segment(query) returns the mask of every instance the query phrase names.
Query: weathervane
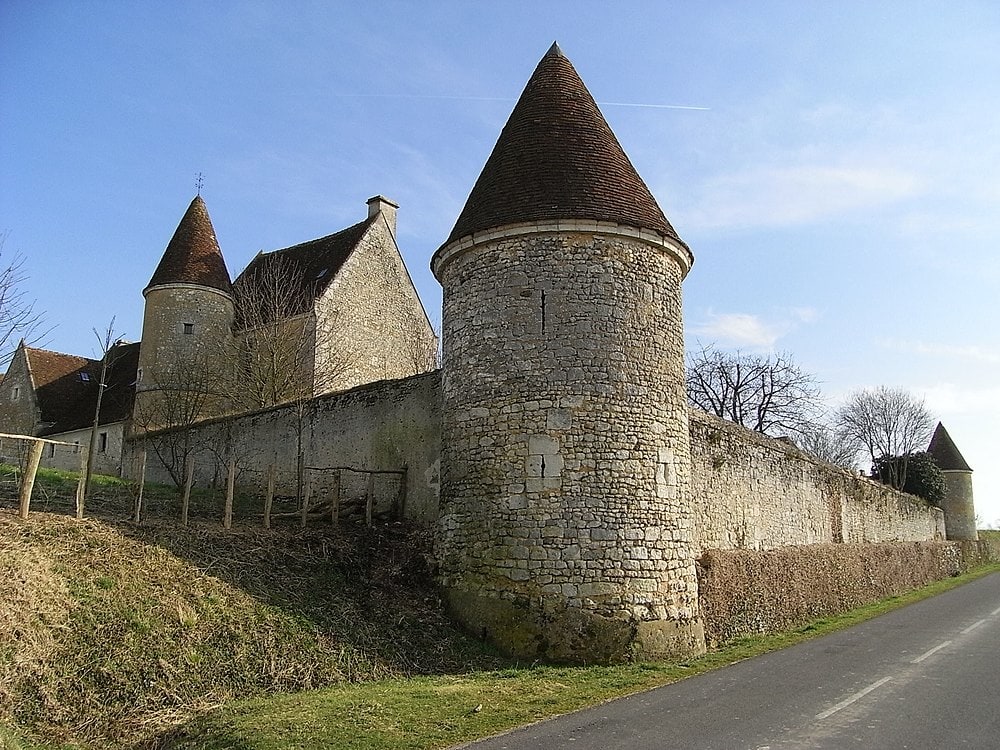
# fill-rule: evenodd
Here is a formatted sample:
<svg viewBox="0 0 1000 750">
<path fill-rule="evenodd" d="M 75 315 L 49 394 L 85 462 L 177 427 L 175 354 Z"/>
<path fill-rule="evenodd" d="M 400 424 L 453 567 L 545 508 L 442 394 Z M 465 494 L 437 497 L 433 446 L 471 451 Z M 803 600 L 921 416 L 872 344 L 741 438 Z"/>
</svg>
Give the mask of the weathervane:
<svg viewBox="0 0 1000 750">
<path fill-rule="evenodd" d="M 197 195 L 201 196 L 200 195 L 204 182 L 203 174 L 200 171 L 196 176 L 196 181 Z"/>
</svg>

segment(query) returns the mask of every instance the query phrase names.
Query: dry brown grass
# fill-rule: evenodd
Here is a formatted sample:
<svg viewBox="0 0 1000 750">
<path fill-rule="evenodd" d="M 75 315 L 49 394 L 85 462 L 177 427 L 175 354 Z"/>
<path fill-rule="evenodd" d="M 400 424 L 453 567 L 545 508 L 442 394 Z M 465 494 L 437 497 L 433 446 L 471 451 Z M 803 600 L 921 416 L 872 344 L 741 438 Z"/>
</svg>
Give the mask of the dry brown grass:
<svg viewBox="0 0 1000 750">
<path fill-rule="evenodd" d="M 194 714 L 233 698 L 301 690 L 344 682 L 495 667 L 504 663 L 461 634 L 444 616 L 424 562 L 426 543 L 419 532 L 395 524 L 376 529 L 319 527 L 305 531 L 242 529 L 227 532 L 215 526 L 177 527 L 173 522 L 136 525 L 39 513 L 22 523 L 11 509 L 0 509 L 0 722 L 47 741 L 82 742 L 91 747 L 120 747 L 142 742 Z"/>
</svg>

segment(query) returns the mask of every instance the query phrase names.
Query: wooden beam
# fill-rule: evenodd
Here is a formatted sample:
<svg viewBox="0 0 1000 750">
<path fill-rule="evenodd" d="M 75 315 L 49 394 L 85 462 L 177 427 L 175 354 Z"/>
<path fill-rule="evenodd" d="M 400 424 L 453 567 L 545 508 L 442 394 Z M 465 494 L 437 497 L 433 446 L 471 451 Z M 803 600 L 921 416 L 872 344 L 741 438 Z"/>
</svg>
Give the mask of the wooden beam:
<svg viewBox="0 0 1000 750">
<path fill-rule="evenodd" d="M 19 517 L 23 520 L 27 520 L 31 496 L 44 445 L 44 441 L 29 438 L 32 442 L 29 450 L 26 468 L 22 478 L 19 501 Z"/>
</svg>

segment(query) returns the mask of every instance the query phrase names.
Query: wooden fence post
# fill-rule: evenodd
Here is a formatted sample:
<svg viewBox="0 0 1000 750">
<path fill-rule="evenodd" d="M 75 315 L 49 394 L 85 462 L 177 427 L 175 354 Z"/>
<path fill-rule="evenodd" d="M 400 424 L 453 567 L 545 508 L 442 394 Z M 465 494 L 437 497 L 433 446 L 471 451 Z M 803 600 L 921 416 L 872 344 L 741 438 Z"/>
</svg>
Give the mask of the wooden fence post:
<svg viewBox="0 0 1000 750">
<path fill-rule="evenodd" d="M 76 494 L 76 517 L 79 521 L 83 518 L 87 487 L 86 484 L 86 467 L 88 466 L 90 453 L 89 444 L 82 446 L 82 456 L 80 474 Z"/>
<path fill-rule="evenodd" d="M 375 474 L 369 471 L 366 490 L 366 508 L 365 513 L 366 525 L 371 528 L 372 524 L 375 489 Z"/>
<path fill-rule="evenodd" d="M 19 517 L 24 520 L 27 520 L 32 491 L 44 444 L 42 441 L 31 441 L 26 468 L 22 478 L 19 501 Z"/>
<path fill-rule="evenodd" d="M 193 482 L 194 472 L 194 457 L 189 455 L 187 461 L 187 469 L 185 482 L 182 499 L 181 523 L 186 527 L 188 524 L 188 515 L 190 500 L 191 490 Z"/>
<path fill-rule="evenodd" d="M 270 529 L 271 525 L 270 520 L 274 494 L 275 484 L 275 466 L 273 463 L 268 465 L 267 476 L 267 486 L 265 499 L 263 525 L 265 529 Z"/>
<path fill-rule="evenodd" d="M 307 523 L 307 517 L 311 499 L 313 487 L 313 477 L 311 473 L 307 475 L 302 504 L 300 524 L 301 528 L 305 528 Z"/>
<path fill-rule="evenodd" d="M 140 523 L 143 497 L 146 466 L 146 449 L 142 448 L 139 454 L 138 489 L 135 506 L 133 522 L 137 524 Z"/>
<path fill-rule="evenodd" d="M 331 490 L 331 523 L 335 525 L 339 524 L 339 507 L 341 483 L 341 470 L 337 469 L 333 475 L 333 484 Z"/>
<path fill-rule="evenodd" d="M 225 502 L 223 525 L 225 529 L 230 529 L 232 525 L 233 504 L 235 483 L 236 466 L 236 462 L 235 458 L 231 458 L 228 464 L 228 469 Z"/>
</svg>

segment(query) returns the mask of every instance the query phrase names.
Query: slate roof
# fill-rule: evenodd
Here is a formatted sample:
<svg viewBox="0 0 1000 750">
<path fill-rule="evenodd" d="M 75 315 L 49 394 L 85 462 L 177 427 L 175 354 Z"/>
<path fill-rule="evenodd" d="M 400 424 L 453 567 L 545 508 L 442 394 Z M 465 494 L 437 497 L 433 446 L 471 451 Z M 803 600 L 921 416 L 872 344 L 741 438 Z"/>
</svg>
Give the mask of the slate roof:
<svg viewBox="0 0 1000 750">
<path fill-rule="evenodd" d="M 278 277 L 291 280 L 294 287 L 287 290 L 291 303 L 281 310 L 282 315 L 295 315 L 307 312 L 316 298 L 329 286 L 373 222 L 377 219 L 376 215 L 334 234 L 286 248 L 266 253 L 259 253 L 236 279 L 233 286 L 238 290 L 245 285 L 268 282 Z M 245 325 L 245 321 L 237 319 L 237 326 Z"/>
<path fill-rule="evenodd" d="M 181 220 L 144 292 L 155 286 L 174 283 L 188 283 L 209 287 L 231 294 L 231 279 L 225 264 L 206 205 L 200 195 L 194 198 Z"/>
<path fill-rule="evenodd" d="M 584 219 L 613 222 L 650 230 L 682 243 L 621 147 L 584 83 L 557 44 L 553 44 L 536 68 L 514 108 L 445 245 L 475 232 L 514 223 L 560 219 Z"/>
<path fill-rule="evenodd" d="M 940 469 L 945 470 L 973 471 L 967 463 L 943 425 L 939 421 L 927 451 L 934 459 Z"/>
<path fill-rule="evenodd" d="M 86 427 L 92 425 L 101 370 L 101 361 L 41 349 L 25 348 L 29 367 L 43 425 L 42 436 Z M 125 420 L 131 412 L 138 364 L 139 343 L 116 345 L 109 352 L 110 363 L 99 423 L 104 424 Z"/>
</svg>

